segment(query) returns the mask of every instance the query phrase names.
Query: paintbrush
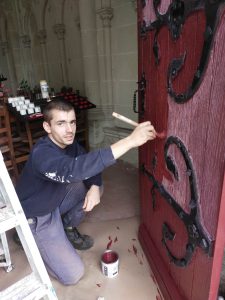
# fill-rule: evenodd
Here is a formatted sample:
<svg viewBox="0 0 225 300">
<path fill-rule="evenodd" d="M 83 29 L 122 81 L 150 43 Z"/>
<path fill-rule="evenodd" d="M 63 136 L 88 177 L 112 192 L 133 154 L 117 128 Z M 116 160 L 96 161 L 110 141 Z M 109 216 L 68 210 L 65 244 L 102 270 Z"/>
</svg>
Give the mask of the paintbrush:
<svg viewBox="0 0 225 300">
<path fill-rule="evenodd" d="M 114 113 L 113 111 L 112 116 L 126 123 L 135 126 L 133 127 L 137 127 L 139 124 L 136 122 L 126 117 L 115 112 Z M 164 131 L 160 133 L 157 133 L 156 131 L 156 135 L 157 137 L 162 139 L 166 137 L 166 135 Z"/>
</svg>

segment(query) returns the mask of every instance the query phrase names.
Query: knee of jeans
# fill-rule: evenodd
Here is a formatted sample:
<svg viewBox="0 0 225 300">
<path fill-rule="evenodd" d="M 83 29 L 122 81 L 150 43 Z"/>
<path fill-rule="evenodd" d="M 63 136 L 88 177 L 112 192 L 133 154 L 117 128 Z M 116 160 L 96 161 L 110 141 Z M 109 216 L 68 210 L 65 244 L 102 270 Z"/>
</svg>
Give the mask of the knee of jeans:
<svg viewBox="0 0 225 300">
<path fill-rule="evenodd" d="M 69 274 L 63 278 L 60 278 L 60 282 L 64 285 L 73 285 L 77 284 L 82 277 L 83 277 L 84 273 L 84 267 L 83 263 L 78 266 L 80 267 L 78 267 L 74 270 L 70 270 Z"/>
</svg>

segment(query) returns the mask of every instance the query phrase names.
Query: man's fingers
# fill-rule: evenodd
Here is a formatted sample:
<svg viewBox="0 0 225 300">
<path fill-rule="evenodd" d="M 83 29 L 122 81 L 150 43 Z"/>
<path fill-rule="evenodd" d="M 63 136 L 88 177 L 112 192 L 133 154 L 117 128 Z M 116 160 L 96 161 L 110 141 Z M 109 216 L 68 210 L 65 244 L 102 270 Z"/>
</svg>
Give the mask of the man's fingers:
<svg viewBox="0 0 225 300">
<path fill-rule="evenodd" d="M 84 203 L 83 206 L 84 211 L 85 210 L 87 206 L 87 197 L 85 197 Z"/>
<path fill-rule="evenodd" d="M 93 207 L 93 205 L 92 201 L 88 200 L 87 196 L 85 199 L 85 202 L 83 206 L 84 211 L 91 211 Z"/>
<path fill-rule="evenodd" d="M 152 124 L 151 123 L 150 121 L 146 121 L 141 123 L 137 126 L 142 127 L 144 127 Z"/>
</svg>

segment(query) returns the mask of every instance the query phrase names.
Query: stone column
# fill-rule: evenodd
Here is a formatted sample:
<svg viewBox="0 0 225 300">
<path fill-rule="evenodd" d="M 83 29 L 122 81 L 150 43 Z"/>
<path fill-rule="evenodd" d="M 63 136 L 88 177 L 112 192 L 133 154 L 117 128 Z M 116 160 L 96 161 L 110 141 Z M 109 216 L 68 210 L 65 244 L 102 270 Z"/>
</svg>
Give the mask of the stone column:
<svg viewBox="0 0 225 300">
<path fill-rule="evenodd" d="M 63 24 L 55 24 L 54 27 L 54 31 L 57 36 L 58 42 L 59 40 L 60 56 L 60 61 L 62 72 L 62 77 L 63 75 L 62 81 L 63 79 L 63 84 L 64 86 L 68 86 L 68 77 L 67 64 L 65 47 L 65 43 L 64 39 L 65 35 L 65 25 Z"/>
<path fill-rule="evenodd" d="M 88 111 L 89 133 L 89 144 L 91 149 L 97 148 L 102 142 L 104 138 L 103 127 L 102 121 L 105 118 L 104 113 L 102 110 L 102 102 L 100 88 L 99 65 L 98 59 L 97 42 L 96 22 L 96 18 L 95 1 L 91 0 L 79 0 L 79 9 L 80 21 L 81 35 L 82 49 L 84 70 L 85 92 L 90 101 L 96 104 L 97 108 Z"/>
<path fill-rule="evenodd" d="M 9 79 L 12 91 L 12 92 L 15 96 L 17 88 L 17 79 L 15 67 L 13 56 L 11 50 L 10 50 L 8 41 L 2 41 L 1 43 L 1 47 L 3 51 L 3 53 L 6 57 L 8 69 L 9 75 Z"/>
<path fill-rule="evenodd" d="M 46 30 L 44 29 L 38 31 L 38 36 L 42 51 L 43 67 L 44 78 L 42 79 L 46 79 L 48 83 L 50 78 L 49 79 L 48 62 L 47 54 L 46 41 L 47 37 Z"/>
<path fill-rule="evenodd" d="M 31 88 L 33 88 L 36 82 L 35 81 L 34 74 L 32 57 L 31 48 L 31 40 L 29 35 L 26 34 L 21 36 L 20 37 L 23 47 L 23 51 L 24 69 L 24 73 L 26 77 L 23 79 L 27 80 Z"/>
<path fill-rule="evenodd" d="M 93 0 L 85 0 L 87 1 L 80 0 L 79 3 L 80 25 L 81 31 L 81 35 L 82 49 L 84 69 L 85 91 L 90 100 L 97 104 L 97 108 L 101 104 L 101 100 L 99 86 L 100 82 L 99 81 L 99 69 L 98 62 L 97 43 L 96 26 L 95 3 Z"/>
<path fill-rule="evenodd" d="M 110 7 L 104 7 L 102 8 L 97 10 L 97 13 L 102 21 L 103 31 L 103 43 L 104 43 L 103 47 L 104 51 L 104 59 L 105 69 L 106 71 L 105 78 L 107 89 L 107 105 L 112 107 L 113 109 L 113 97 L 112 76 L 112 66 L 111 45 L 111 20 L 113 17 L 113 9 Z"/>
</svg>

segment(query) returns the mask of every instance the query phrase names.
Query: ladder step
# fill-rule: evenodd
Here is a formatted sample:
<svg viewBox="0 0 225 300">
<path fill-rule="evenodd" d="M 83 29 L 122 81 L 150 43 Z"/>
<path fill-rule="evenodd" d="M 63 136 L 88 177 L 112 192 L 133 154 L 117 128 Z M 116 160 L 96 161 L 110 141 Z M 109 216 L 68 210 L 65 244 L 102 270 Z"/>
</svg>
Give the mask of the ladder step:
<svg viewBox="0 0 225 300">
<path fill-rule="evenodd" d="M 34 273 L 31 273 L 31 274 L 18 281 L 6 289 L 0 292 L 0 299 L 3 300 L 29 300 L 34 299 L 36 300 L 40 299 L 48 294 L 47 286 L 43 284 L 35 277 Z"/>
<path fill-rule="evenodd" d="M 15 214 L 11 208 L 6 206 L 6 207 L 0 209 L 0 233 L 2 233 L 17 226 L 19 223 L 19 222 Z"/>
</svg>

